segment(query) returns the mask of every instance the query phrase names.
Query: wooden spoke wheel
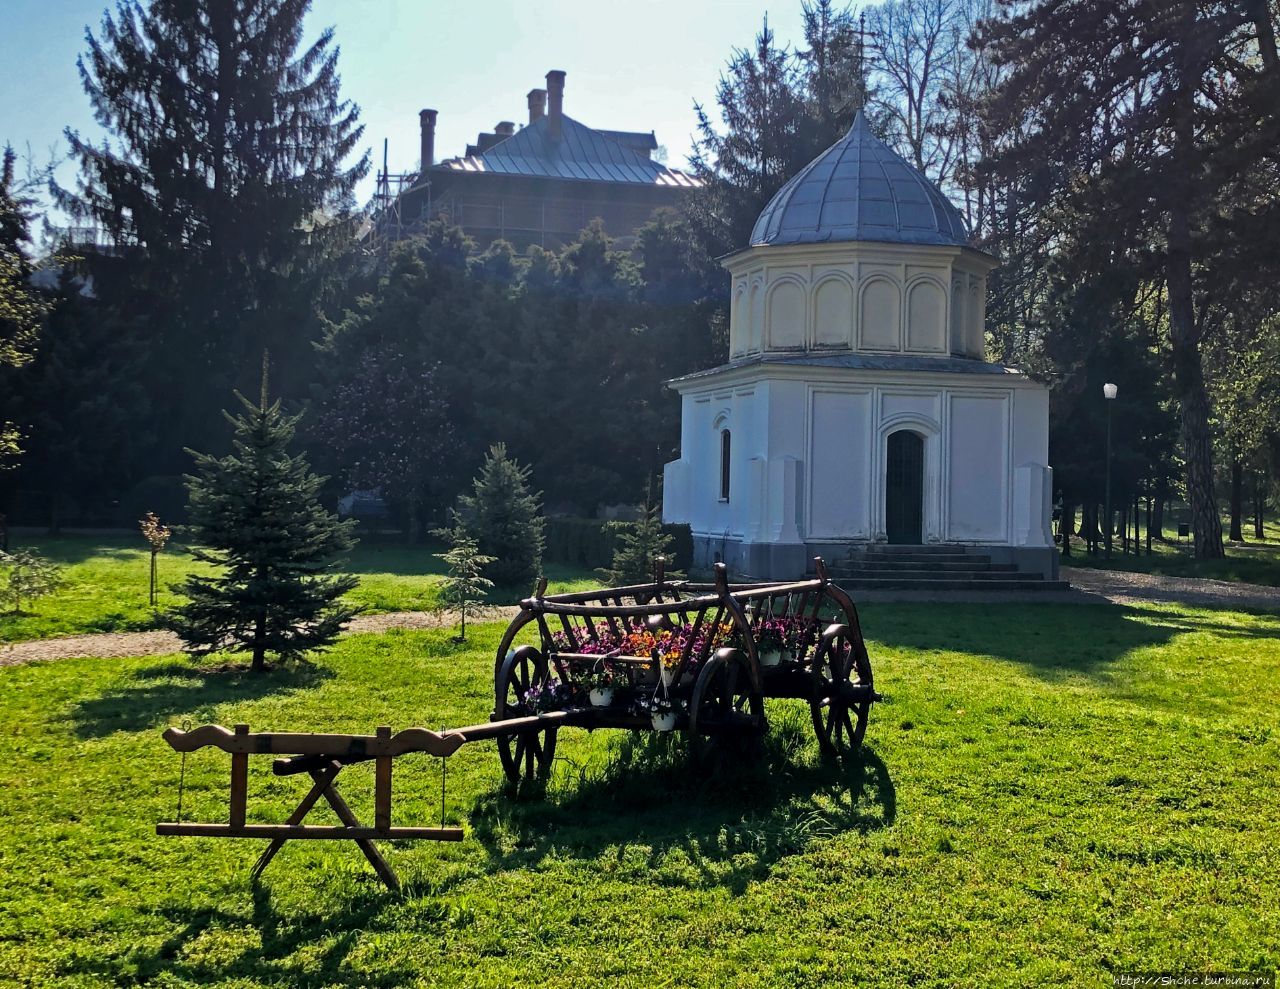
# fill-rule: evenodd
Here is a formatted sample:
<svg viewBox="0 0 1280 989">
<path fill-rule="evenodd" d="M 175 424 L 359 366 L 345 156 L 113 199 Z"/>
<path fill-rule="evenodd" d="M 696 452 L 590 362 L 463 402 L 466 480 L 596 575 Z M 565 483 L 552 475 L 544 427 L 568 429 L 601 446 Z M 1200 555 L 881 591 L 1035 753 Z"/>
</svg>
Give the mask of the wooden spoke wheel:
<svg viewBox="0 0 1280 989">
<path fill-rule="evenodd" d="M 742 752 L 760 739 L 765 729 L 763 695 L 753 688 L 748 658 L 737 650 L 720 650 L 702 669 L 695 684 L 690 702 L 688 731 L 690 748 L 695 763 L 705 769 L 713 769 Z"/>
<path fill-rule="evenodd" d="M 846 625 L 831 625 L 823 634 L 815 648 L 811 669 L 813 692 L 810 702 L 812 719 L 819 743 L 824 753 L 839 754 L 857 749 L 861 744 L 866 729 L 871 701 L 871 678 L 869 666 Z M 850 696 L 858 685 L 865 685 L 865 699 L 856 699 Z"/>
<path fill-rule="evenodd" d="M 535 714 L 525 699 L 531 688 L 545 684 L 550 677 L 547 660 L 539 650 L 531 646 L 525 646 L 513 651 L 500 665 L 496 686 L 496 699 L 493 720 L 503 720 Z M 549 776 L 552 766 L 557 734 L 555 726 L 543 729 L 499 736 L 498 749 L 503 769 L 512 783 Z"/>
</svg>

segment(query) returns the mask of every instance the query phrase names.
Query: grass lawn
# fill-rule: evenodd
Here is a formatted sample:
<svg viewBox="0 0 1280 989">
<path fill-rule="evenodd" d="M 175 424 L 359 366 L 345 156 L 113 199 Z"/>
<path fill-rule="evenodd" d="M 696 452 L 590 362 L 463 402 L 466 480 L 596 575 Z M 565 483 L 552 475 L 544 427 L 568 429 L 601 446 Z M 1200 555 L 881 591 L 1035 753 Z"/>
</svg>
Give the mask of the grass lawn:
<svg viewBox="0 0 1280 989">
<path fill-rule="evenodd" d="M 366 731 L 378 724 L 456 725 L 487 717 L 497 626 L 483 626 L 464 648 L 439 631 L 348 637 L 313 667 L 256 677 L 203 671 L 182 658 L 69 661 L 0 669 L 0 856 L 9 902 L 0 915 L 0 981 L 33 986 L 730 986 L 737 987 L 1110 985 L 1111 971 L 1280 968 L 1280 687 L 1280 617 L 1154 606 L 876 604 L 862 610 L 884 703 L 874 709 L 864 751 L 841 765 L 819 759 L 804 707 L 771 701 L 771 731 L 761 762 L 728 779 L 700 781 L 687 772 L 678 739 L 562 731 L 557 771 L 542 801 L 507 791 L 492 742 L 466 746 L 449 761 L 448 816 L 468 829 L 462 844 L 386 843 L 387 856 L 410 886 L 404 896 L 387 893 L 349 843 L 290 843 L 253 888 L 246 877 L 260 843 L 154 837 L 153 823 L 174 817 L 180 760 L 158 737 L 165 724 L 246 721 L 256 728 Z M 224 821 L 228 757 L 207 750 L 187 757 L 185 817 Z M 397 823 L 436 822 L 439 764 L 416 756 L 397 763 Z M 304 790 L 301 780 L 273 778 L 265 759 L 250 768 L 250 819 L 281 819 Z M 367 765 L 345 771 L 347 799 L 368 816 L 373 772 Z"/>
<path fill-rule="evenodd" d="M 1174 576 L 1199 577 L 1280 587 L 1280 523 L 1264 523 L 1264 541 L 1253 540 L 1252 521 L 1245 527 L 1246 542 L 1226 544 L 1226 558 L 1219 560 L 1196 560 L 1192 554 L 1190 539 L 1179 541 L 1176 537 L 1176 527 L 1166 531 L 1166 541 L 1153 540 L 1151 556 L 1145 554 L 1145 532 L 1140 555 L 1124 555 L 1118 539 L 1113 541 L 1112 560 L 1106 561 L 1101 554 L 1092 558 L 1086 554 L 1084 541 L 1078 538 L 1072 539 L 1072 556 L 1062 556 L 1061 561 L 1064 566 L 1100 568 Z M 1224 537 L 1229 529 L 1224 519 Z"/>
<path fill-rule="evenodd" d="M 155 626 L 155 613 L 147 605 L 149 554 L 139 535 L 13 538 L 12 549 L 33 548 L 64 567 L 64 588 L 26 608 L 23 615 L 0 614 L 0 642 L 21 641 L 76 634 L 147 629 Z M 377 539 L 364 539 L 355 547 L 346 568 L 361 577 L 361 584 L 348 597 L 370 612 L 428 610 L 437 605 L 443 567 L 436 555 L 441 546 L 410 547 Z M 211 569 L 196 563 L 184 549 L 172 543 L 159 560 L 160 592 L 157 605 L 162 609 L 180 601 L 168 588 L 192 572 Z M 584 589 L 599 584 L 594 576 L 549 564 L 546 568 L 554 590 Z M 511 603 L 528 594 L 532 587 L 499 589 L 490 596 L 493 603 Z"/>
</svg>

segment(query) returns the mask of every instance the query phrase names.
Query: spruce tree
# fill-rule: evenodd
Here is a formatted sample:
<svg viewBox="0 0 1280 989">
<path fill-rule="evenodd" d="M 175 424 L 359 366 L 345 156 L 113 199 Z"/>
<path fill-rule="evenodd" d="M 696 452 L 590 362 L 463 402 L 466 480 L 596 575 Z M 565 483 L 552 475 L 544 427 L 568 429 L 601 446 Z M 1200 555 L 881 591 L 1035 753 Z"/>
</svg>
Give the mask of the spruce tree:
<svg viewBox="0 0 1280 989">
<path fill-rule="evenodd" d="M 80 172 L 76 187 L 54 190 L 59 206 L 78 222 L 102 229 L 120 248 L 115 280 L 125 281 L 153 330 L 150 394 L 164 428 L 161 445 L 177 461 L 183 445 L 201 445 L 229 388 L 250 386 L 256 375 L 256 355 L 268 345 L 292 380 L 277 382 L 281 393 L 300 391 L 314 356 L 307 326 L 331 276 L 333 258 L 351 242 L 353 191 L 370 166 L 355 105 L 341 97 L 337 46 L 330 28 L 307 40 L 303 33 L 311 0 L 145 0 L 117 0 L 96 31 L 86 30 L 87 49 L 78 61 L 83 88 L 106 138 L 96 143 L 69 129 L 66 135 Z"/>
<path fill-rule="evenodd" d="M 655 561 L 660 557 L 670 560 L 670 548 L 675 538 L 663 530 L 660 507 L 651 501 L 651 487 L 647 487 L 645 507 L 641 516 L 621 533 L 614 551 L 611 567 L 600 571 L 609 583 L 616 586 L 625 586 L 648 582 L 653 578 Z M 665 576 L 669 578 L 677 578 L 683 575 L 670 570 Z"/>
<path fill-rule="evenodd" d="M 466 530 L 455 514 L 455 524 L 451 527 L 435 530 L 433 534 L 445 540 L 450 547 L 445 553 L 436 555 L 446 564 L 448 571 L 442 586 L 440 598 L 442 604 L 454 606 L 459 612 L 461 624 L 458 642 L 465 641 L 467 618 L 479 604 L 486 591 L 493 586 L 493 582 L 482 575 L 483 568 L 494 562 L 493 558 L 480 553 L 477 542 Z"/>
<path fill-rule="evenodd" d="M 506 586 L 530 580 L 538 574 L 544 546 L 544 521 L 540 509 L 540 495 L 529 491 L 528 482 L 531 471 L 507 456 L 505 445 L 500 443 L 491 447 L 481 468 L 473 483 L 473 494 L 459 496 L 458 513 L 467 531 L 476 541 L 481 553 L 494 559 L 485 569 L 485 575 L 497 584 Z"/>
<path fill-rule="evenodd" d="M 16 156 L 6 145 L 0 164 L 0 369 L 8 375 L 9 369 L 18 368 L 30 361 L 48 304 L 41 294 L 31 287 L 29 279 L 33 269 L 23 244 L 29 241 L 29 202 L 20 195 L 14 175 Z M 11 466 L 19 453 L 20 431 L 14 423 L 0 418 L 0 468 Z"/>
<path fill-rule="evenodd" d="M 339 603 L 338 599 L 358 584 L 357 577 L 329 574 L 332 559 L 352 548 L 351 521 L 342 522 L 320 504 L 318 496 L 325 479 L 312 473 L 305 457 L 287 452 L 300 416 L 285 416 L 279 401 L 268 403 L 265 368 L 261 401 L 256 405 L 237 394 L 244 408 L 238 416 L 224 413 L 234 430 L 233 453 L 220 458 L 194 452 L 198 473 L 187 478 L 194 558 L 220 568 L 216 576 L 192 576 L 176 588 L 190 600 L 170 613 L 168 624 L 183 640 L 188 651 L 198 655 L 224 650 L 251 652 L 253 671 L 263 670 L 268 652 L 286 661 L 330 645 L 357 610 Z"/>
</svg>

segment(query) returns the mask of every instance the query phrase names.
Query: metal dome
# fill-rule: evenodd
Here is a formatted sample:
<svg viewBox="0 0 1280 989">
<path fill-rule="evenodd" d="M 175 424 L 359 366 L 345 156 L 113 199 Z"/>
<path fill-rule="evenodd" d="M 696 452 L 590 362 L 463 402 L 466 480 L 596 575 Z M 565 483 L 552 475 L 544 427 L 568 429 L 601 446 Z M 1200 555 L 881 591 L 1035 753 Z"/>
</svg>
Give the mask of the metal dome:
<svg viewBox="0 0 1280 989">
<path fill-rule="evenodd" d="M 969 237 L 961 214 L 934 184 L 873 135 L 860 109 L 848 133 L 791 179 L 776 194 L 761 213 L 752 231 L 751 246 L 858 241 L 965 246 Z"/>
</svg>

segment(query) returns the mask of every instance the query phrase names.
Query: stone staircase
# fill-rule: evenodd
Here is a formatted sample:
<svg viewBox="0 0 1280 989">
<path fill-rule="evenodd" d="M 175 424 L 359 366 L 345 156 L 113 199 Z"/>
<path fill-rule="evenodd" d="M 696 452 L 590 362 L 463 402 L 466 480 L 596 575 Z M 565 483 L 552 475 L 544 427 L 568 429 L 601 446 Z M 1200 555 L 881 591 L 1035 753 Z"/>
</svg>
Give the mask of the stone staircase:
<svg viewBox="0 0 1280 989">
<path fill-rule="evenodd" d="M 843 560 L 831 562 L 829 571 L 842 587 L 852 590 L 979 591 L 1054 591 L 1068 589 L 1067 581 L 1046 579 L 1041 574 L 1018 571 L 1016 564 L 992 562 L 991 556 L 963 546 L 941 545 L 876 545 L 853 551 Z"/>
</svg>

